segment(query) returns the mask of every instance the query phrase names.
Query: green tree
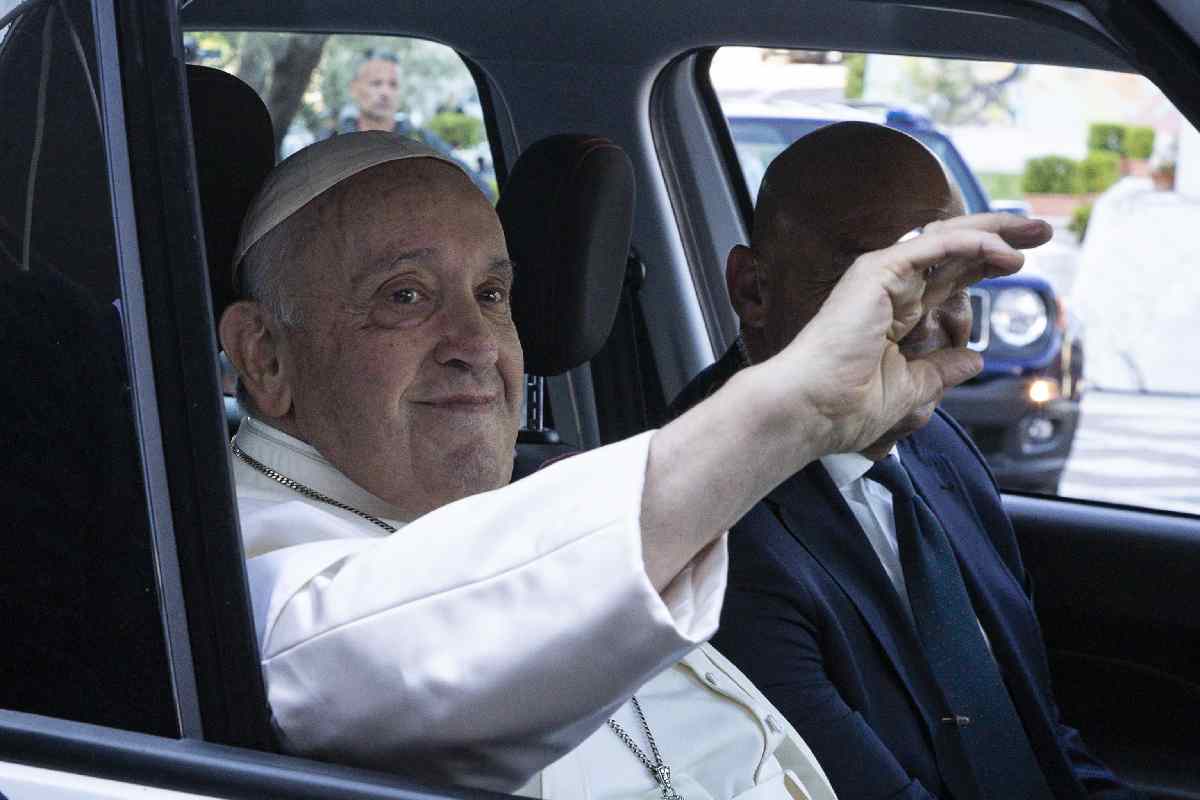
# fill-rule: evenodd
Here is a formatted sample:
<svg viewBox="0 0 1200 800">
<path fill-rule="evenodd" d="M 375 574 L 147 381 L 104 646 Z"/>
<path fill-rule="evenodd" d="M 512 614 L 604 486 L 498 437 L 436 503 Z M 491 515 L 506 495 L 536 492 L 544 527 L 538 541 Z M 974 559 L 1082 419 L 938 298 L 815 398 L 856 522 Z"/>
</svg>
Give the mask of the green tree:
<svg viewBox="0 0 1200 800">
<path fill-rule="evenodd" d="M 845 67 L 845 77 L 844 98 L 849 99 L 861 99 L 864 93 L 866 61 L 866 55 L 859 53 L 851 53 L 844 56 L 843 63 Z"/>
<path fill-rule="evenodd" d="M 922 58 L 913 58 L 907 62 L 910 99 L 924 106 L 935 121 L 944 124 L 970 124 L 1000 119 L 1011 120 L 1016 114 L 1010 90 L 1026 75 L 1026 65 L 1013 63 L 1000 73 L 994 73 L 994 65 L 981 65 L 977 62 Z"/>
<path fill-rule="evenodd" d="M 295 121 L 319 137 L 335 126 L 339 115 L 352 109 L 348 86 L 367 50 L 390 52 L 397 61 L 400 74 L 400 109 L 418 124 L 426 123 L 439 109 L 456 109 L 475 94 L 473 80 L 454 50 L 435 43 L 404 37 L 243 32 L 192 32 L 187 35 L 195 41 L 193 61 L 229 71 L 248 83 L 264 99 L 273 120 L 277 146 Z"/>
<path fill-rule="evenodd" d="M 453 111 L 442 111 L 432 117 L 428 126 L 435 134 L 456 148 L 467 148 L 472 147 L 484 141 L 485 135 L 484 125 L 481 119 L 461 112 Z"/>
<path fill-rule="evenodd" d="M 201 63 L 229 71 L 250 85 L 262 98 L 268 109 L 273 125 L 277 150 L 296 115 L 301 112 L 312 75 L 321 61 L 329 36 L 321 34 L 297 34 L 254 32 L 205 32 L 190 34 L 196 41 L 196 58 Z"/>
</svg>

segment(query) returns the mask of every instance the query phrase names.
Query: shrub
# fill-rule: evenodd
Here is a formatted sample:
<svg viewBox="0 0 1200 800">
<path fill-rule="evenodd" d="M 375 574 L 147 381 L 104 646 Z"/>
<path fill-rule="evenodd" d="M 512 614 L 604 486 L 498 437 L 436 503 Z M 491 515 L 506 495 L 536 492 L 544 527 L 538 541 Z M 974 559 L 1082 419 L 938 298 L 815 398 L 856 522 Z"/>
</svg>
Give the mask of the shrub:
<svg viewBox="0 0 1200 800">
<path fill-rule="evenodd" d="M 1086 233 L 1090 218 L 1093 208 L 1093 204 L 1087 203 L 1076 208 L 1068 225 L 1068 229 L 1074 233 L 1080 242 L 1082 242 Z"/>
<path fill-rule="evenodd" d="M 1093 151 L 1083 161 L 1079 162 L 1079 182 L 1083 193 L 1099 193 L 1104 191 L 1120 178 L 1120 156 L 1116 153 L 1105 151 Z"/>
<path fill-rule="evenodd" d="M 1137 159 L 1149 159 L 1154 152 L 1155 132 L 1154 128 L 1143 126 L 1129 126 L 1125 133 L 1124 143 L 1125 155 L 1130 158 Z"/>
<path fill-rule="evenodd" d="M 862 99 L 864 89 L 866 58 L 865 54 L 850 53 L 845 56 L 843 62 L 846 68 L 845 77 L 844 98 L 849 99 Z"/>
<path fill-rule="evenodd" d="M 1061 156 L 1047 156 L 1027 160 L 1021 187 L 1025 194 L 1075 194 L 1080 190 L 1079 171 L 1077 163 L 1072 159 Z"/>
<path fill-rule="evenodd" d="M 990 172 L 980 172 L 976 175 L 989 197 L 995 199 L 1021 199 L 1023 195 L 1022 190 L 1022 174 Z"/>
<path fill-rule="evenodd" d="M 481 120 L 463 113 L 450 111 L 444 111 L 435 115 L 430 119 L 428 127 L 437 135 L 456 148 L 465 148 L 474 146 L 484 140 L 484 126 Z"/>
<path fill-rule="evenodd" d="M 1116 123 L 1095 123 L 1090 125 L 1088 131 L 1087 148 L 1089 152 L 1100 151 L 1105 151 L 1121 155 L 1125 152 L 1125 143 L 1126 127 Z"/>
</svg>

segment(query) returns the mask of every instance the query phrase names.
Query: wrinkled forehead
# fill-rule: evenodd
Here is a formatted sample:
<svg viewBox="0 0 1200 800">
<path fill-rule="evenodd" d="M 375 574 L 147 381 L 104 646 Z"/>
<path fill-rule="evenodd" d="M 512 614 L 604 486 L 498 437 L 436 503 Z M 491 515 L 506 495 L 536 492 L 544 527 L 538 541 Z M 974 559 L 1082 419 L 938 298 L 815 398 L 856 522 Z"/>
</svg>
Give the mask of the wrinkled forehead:
<svg viewBox="0 0 1200 800">
<path fill-rule="evenodd" d="M 493 207 L 473 183 L 456 167 L 431 159 L 414 159 L 377 165 L 340 183 L 315 200 L 305 223 L 320 228 L 335 250 L 350 264 L 362 259 L 389 258 L 401 253 L 417 254 L 430 259 L 442 257 L 465 264 L 472 255 L 484 254 L 483 258 L 508 258 L 501 225 Z"/>
<path fill-rule="evenodd" d="M 499 220 L 489 201 L 458 169 L 429 158 L 380 164 L 346 179 L 312 200 L 289 221 L 286 233 L 293 242 L 294 257 L 287 259 L 288 281 L 297 293 L 325 305 L 332 296 L 356 303 L 398 274 L 419 274 L 434 282 L 472 281 L 489 272 L 503 273 L 510 281 L 512 269 Z"/>
<path fill-rule="evenodd" d="M 267 234 L 302 211 L 324 203 L 327 195 L 341 184 L 388 165 L 432 162 L 437 166 L 457 171 L 467 180 L 461 166 L 441 153 L 421 143 L 393 133 L 375 131 L 339 135 L 305 147 L 275 167 L 267 177 L 248 209 L 231 266 L 234 286 L 242 259 L 250 248 Z"/>
</svg>

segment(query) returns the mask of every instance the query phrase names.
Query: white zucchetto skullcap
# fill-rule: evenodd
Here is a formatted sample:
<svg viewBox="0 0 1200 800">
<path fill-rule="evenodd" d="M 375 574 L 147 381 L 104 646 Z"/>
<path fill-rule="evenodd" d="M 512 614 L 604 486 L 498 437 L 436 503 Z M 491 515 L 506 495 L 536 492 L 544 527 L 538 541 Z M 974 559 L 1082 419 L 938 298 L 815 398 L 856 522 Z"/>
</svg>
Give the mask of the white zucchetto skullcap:
<svg viewBox="0 0 1200 800">
<path fill-rule="evenodd" d="M 449 157 L 422 143 L 395 133 L 378 131 L 344 133 L 313 144 L 298 151 L 279 164 L 270 172 L 250 205 L 243 222 L 232 265 L 232 283 L 236 289 L 241 261 L 253 245 L 316 197 L 343 181 L 374 166 L 393 161 L 415 158 L 432 158 L 451 165 L 466 174 L 461 165 Z"/>
</svg>

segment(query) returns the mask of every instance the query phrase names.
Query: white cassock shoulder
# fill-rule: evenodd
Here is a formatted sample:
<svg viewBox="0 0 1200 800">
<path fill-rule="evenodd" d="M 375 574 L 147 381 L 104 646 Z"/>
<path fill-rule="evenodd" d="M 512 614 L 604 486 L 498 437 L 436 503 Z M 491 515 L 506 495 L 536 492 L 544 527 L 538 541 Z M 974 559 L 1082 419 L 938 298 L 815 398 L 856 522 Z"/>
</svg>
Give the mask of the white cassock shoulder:
<svg viewBox="0 0 1200 800">
<path fill-rule="evenodd" d="M 643 569 L 639 516 L 651 433 L 569 458 L 510 486 L 449 504 L 388 535 L 281 489 L 243 491 L 239 472 L 239 504 L 264 675 L 275 722 L 288 751 L 426 778 L 500 790 L 512 790 L 588 736 L 643 683 L 714 633 L 725 588 L 726 556 L 724 537 L 697 557 L 660 596 Z"/>
</svg>

